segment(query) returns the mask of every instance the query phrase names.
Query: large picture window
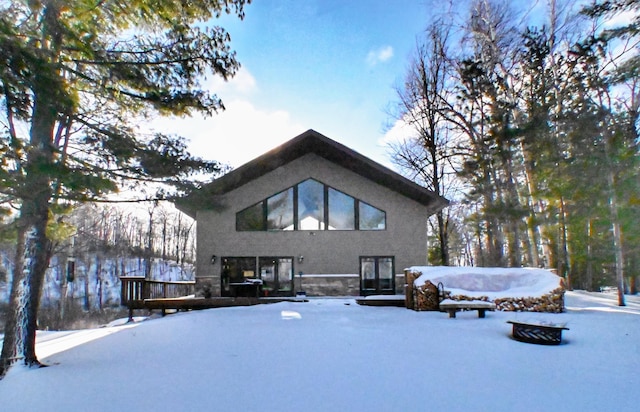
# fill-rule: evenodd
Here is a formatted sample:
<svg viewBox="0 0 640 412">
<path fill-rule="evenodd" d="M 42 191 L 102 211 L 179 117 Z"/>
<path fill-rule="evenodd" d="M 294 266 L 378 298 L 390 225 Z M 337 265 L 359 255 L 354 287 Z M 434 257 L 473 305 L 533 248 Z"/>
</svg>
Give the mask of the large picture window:
<svg viewBox="0 0 640 412">
<path fill-rule="evenodd" d="M 267 230 L 293 230 L 294 214 L 293 191 L 293 187 L 267 199 Z"/>
<path fill-rule="evenodd" d="M 330 230 L 355 230 L 355 200 L 354 198 L 329 187 L 328 194 L 328 200 L 329 218 L 328 226 Z"/>
<path fill-rule="evenodd" d="M 308 179 L 298 185 L 298 230 L 322 230 L 325 228 L 324 219 L 324 185 L 316 180 Z"/>
<path fill-rule="evenodd" d="M 359 226 L 360 230 L 381 230 L 385 229 L 386 221 L 386 216 L 384 212 L 374 207 L 363 202 L 359 202 Z"/>
<path fill-rule="evenodd" d="M 313 230 L 386 230 L 386 212 L 347 194 L 324 184 L 314 179 L 308 179 L 300 183 L 246 208 L 236 214 L 236 231 L 260 231 Z"/>
<path fill-rule="evenodd" d="M 262 203 L 258 203 L 249 207 L 240 212 L 236 216 L 236 227 L 238 231 L 261 231 L 266 229 L 265 224 L 264 208 Z"/>
</svg>

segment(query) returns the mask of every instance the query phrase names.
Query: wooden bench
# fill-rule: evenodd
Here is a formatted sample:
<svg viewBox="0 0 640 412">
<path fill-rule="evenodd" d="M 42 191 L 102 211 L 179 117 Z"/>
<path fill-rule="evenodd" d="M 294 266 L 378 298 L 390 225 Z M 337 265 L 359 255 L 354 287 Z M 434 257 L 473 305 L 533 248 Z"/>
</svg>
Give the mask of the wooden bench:
<svg viewBox="0 0 640 412">
<path fill-rule="evenodd" d="M 507 323 L 513 324 L 512 333 L 513 338 L 522 342 L 547 345 L 559 345 L 562 340 L 562 330 L 569 330 L 564 323 L 560 324 L 548 323 L 531 323 L 512 321 L 508 321 Z"/>
<path fill-rule="evenodd" d="M 449 299 L 444 299 L 439 305 L 440 311 L 445 311 L 449 313 L 449 318 L 456 318 L 456 312 L 462 310 L 478 310 L 478 318 L 485 318 L 485 312 L 488 310 L 492 311 L 496 309 L 496 305 L 494 303 L 490 302 L 476 300 L 474 301 L 457 301 Z"/>
</svg>

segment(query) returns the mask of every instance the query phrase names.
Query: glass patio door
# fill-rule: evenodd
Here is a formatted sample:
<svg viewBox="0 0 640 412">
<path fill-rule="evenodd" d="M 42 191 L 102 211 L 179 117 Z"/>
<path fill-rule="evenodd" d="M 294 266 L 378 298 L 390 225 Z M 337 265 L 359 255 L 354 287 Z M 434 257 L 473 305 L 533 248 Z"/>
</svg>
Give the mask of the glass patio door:
<svg viewBox="0 0 640 412">
<path fill-rule="evenodd" d="M 259 271 L 263 284 L 262 288 L 264 296 L 293 296 L 293 258 L 271 257 L 259 257 Z"/>
<path fill-rule="evenodd" d="M 360 257 L 360 292 L 362 296 L 378 294 L 395 294 L 394 257 Z"/>
</svg>

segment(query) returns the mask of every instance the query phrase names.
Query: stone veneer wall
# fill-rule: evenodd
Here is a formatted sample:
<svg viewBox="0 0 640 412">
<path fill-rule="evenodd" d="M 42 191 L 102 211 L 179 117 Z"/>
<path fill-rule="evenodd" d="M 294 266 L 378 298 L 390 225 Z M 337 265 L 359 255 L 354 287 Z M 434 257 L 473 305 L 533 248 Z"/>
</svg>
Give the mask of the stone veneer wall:
<svg viewBox="0 0 640 412">
<path fill-rule="evenodd" d="M 302 279 L 302 290 L 304 290 L 307 296 L 359 296 L 360 292 L 359 275 L 346 275 L 342 276 L 334 275 L 303 275 Z M 299 285 L 298 279 L 296 279 L 295 286 Z"/>
<path fill-rule="evenodd" d="M 210 297 L 220 296 L 220 285 L 219 279 L 211 276 L 205 277 L 196 277 L 195 292 L 195 296 L 199 297 L 212 298 Z"/>
<path fill-rule="evenodd" d="M 538 297 L 507 297 L 491 300 L 488 296 L 472 297 L 464 295 L 452 295 L 445 291 L 445 298 L 460 301 L 469 300 L 467 301 L 477 300 L 486 301 L 495 303 L 497 310 L 504 311 L 538 312 L 557 313 L 563 312 L 565 307 L 564 302 L 565 289 L 561 286 L 549 293 Z M 424 285 L 415 286 L 415 280 L 422 274 L 408 271 L 404 273 L 407 280 L 407 292 L 405 295 L 405 303 L 407 308 L 419 311 L 434 310 L 438 310 L 438 306 L 433 303 L 438 301 L 438 291 L 437 286 L 428 281 Z"/>
<path fill-rule="evenodd" d="M 301 290 L 305 291 L 307 296 L 360 296 L 360 280 L 359 275 L 314 275 L 308 274 L 301 277 L 295 275 L 294 284 L 294 290 L 293 294 Z M 217 278 L 213 277 L 196 277 L 195 296 L 205 297 L 220 296 L 220 286 Z M 404 275 L 398 274 L 395 281 L 395 293 L 400 294 L 404 293 L 405 283 Z"/>
<path fill-rule="evenodd" d="M 302 276 L 302 288 L 306 293 L 307 296 L 360 296 L 360 279 L 359 275 L 316 275 L 308 274 Z M 395 294 L 403 294 L 405 286 L 404 274 L 397 274 L 395 277 Z M 296 278 L 294 285 L 298 291 L 299 278 Z"/>
</svg>

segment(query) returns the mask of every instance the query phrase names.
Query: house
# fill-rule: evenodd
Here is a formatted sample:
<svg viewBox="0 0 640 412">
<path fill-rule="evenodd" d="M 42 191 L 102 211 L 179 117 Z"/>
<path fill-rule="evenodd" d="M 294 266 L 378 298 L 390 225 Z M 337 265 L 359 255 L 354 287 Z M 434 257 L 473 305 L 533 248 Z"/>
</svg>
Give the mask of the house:
<svg viewBox="0 0 640 412">
<path fill-rule="evenodd" d="M 196 295 L 208 297 L 231 296 L 246 293 L 262 296 L 292 296 L 301 291 L 310 296 L 393 294 L 402 293 L 404 286 L 404 267 L 427 264 L 427 217 L 445 207 L 448 201 L 385 167 L 313 130 L 308 131 L 221 177 L 177 202 L 177 207 L 197 221 Z"/>
</svg>

